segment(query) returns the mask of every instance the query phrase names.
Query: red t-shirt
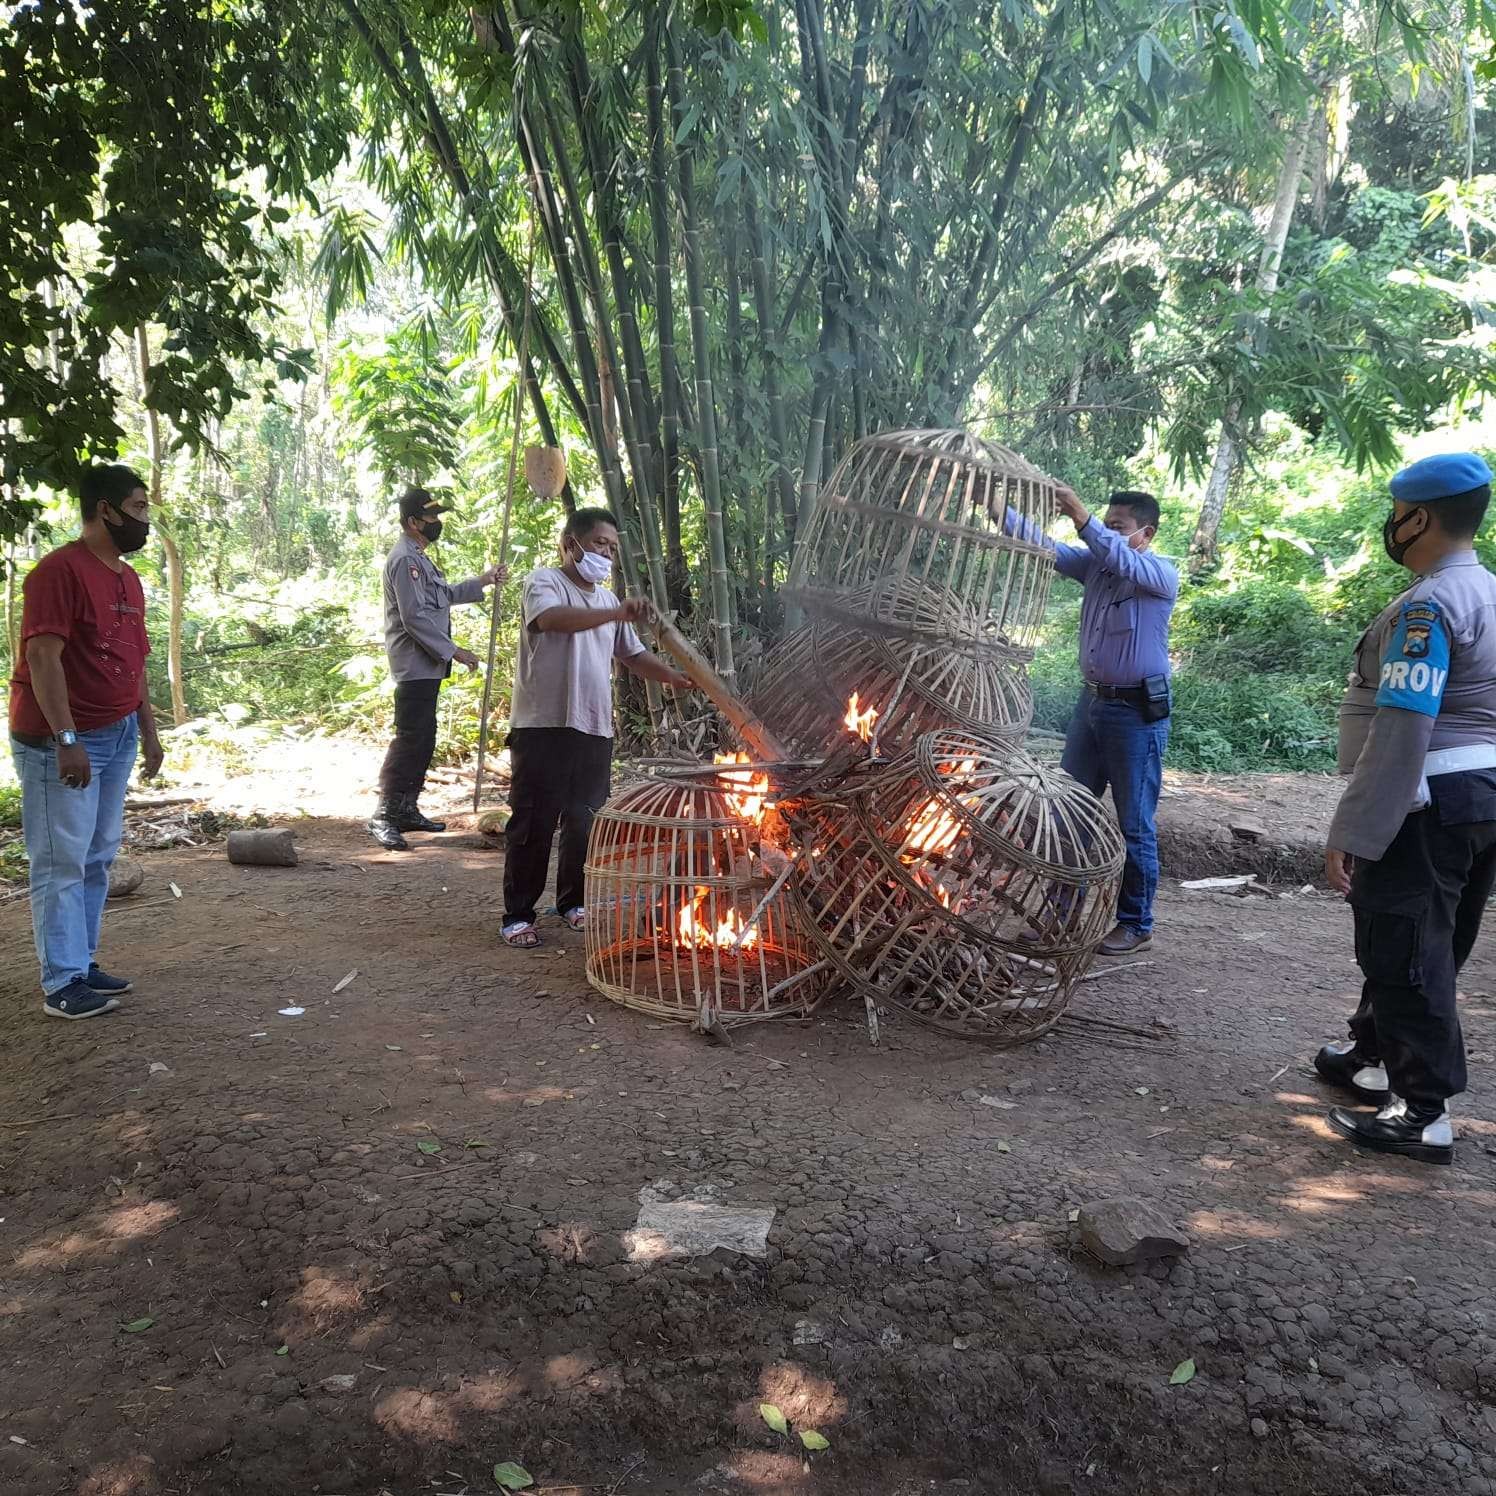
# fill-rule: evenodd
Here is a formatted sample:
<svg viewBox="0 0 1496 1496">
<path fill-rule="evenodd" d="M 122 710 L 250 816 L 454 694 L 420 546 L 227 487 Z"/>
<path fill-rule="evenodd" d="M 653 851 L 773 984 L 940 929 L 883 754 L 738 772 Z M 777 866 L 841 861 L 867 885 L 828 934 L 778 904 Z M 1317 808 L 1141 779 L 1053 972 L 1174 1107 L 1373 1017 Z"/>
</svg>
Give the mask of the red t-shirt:
<svg viewBox="0 0 1496 1496">
<path fill-rule="evenodd" d="M 12 731 L 33 736 L 49 736 L 52 731 L 33 692 L 24 643 L 37 635 L 55 635 L 65 639 L 62 662 L 74 724 L 80 732 L 112 725 L 138 708 L 148 647 L 143 589 L 137 573 L 126 563 L 118 573 L 93 554 L 82 541 L 73 541 L 46 555 L 25 578 L 20 648 L 12 677 L 9 720 Z"/>
</svg>

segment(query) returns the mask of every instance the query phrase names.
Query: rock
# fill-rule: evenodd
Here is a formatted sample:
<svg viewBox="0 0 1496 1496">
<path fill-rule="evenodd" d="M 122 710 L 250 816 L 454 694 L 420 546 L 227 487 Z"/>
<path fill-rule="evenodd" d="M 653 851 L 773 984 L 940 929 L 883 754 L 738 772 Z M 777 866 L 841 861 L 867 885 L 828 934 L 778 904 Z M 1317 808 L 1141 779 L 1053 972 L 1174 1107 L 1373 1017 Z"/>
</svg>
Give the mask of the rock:
<svg viewBox="0 0 1496 1496">
<path fill-rule="evenodd" d="M 1134 1199 L 1119 1198 L 1091 1202 L 1081 1207 L 1077 1223 L 1082 1244 L 1104 1264 L 1119 1266 L 1182 1254 L 1188 1251 L 1191 1240 L 1146 1202 Z"/>
<path fill-rule="evenodd" d="M 486 836 L 501 837 L 506 831 L 513 812 L 506 806 L 486 811 L 478 817 L 476 828 L 478 832 Z"/>
<path fill-rule="evenodd" d="M 1253 1437 L 1260 1440 L 1268 1438 L 1269 1430 L 1267 1423 L 1260 1417 L 1253 1417 L 1250 1423 L 1250 1429 Z"/>
<path fill-rule="evenodd" d="M 1267 834 L 1266 828 L 1257 820 L 1245 816 L 1232 819 L 1228 824 L 1232 836 L 1238 840 L 1255 843 L 1265 838 Z"/>
<path fill-rule="evenodd" d="M 113 899 L 127 896 L 138 890 L 144 879 L 144 867 L 139 863 L 129 858 L 118 858 L 110 868 L 108 898 Z"/>
</svg>

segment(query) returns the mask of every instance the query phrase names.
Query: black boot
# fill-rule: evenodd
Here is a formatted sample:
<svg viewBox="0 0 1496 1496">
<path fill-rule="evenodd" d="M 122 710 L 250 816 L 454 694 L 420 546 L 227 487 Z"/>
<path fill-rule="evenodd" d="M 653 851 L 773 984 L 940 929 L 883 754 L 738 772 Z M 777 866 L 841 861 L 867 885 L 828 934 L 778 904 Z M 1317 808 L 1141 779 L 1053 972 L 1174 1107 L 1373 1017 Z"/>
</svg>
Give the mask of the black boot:
<svg viewBox="0 0 1496 1496">
<path fill-rule="evenodd" d="M 1315 1057 L 1315 1069 L 1327 1082 L 1350 1092 L 1366 1102 L 1379 1107 L 1387 1103 L 1390 1093 L 1386 1072 L 1380 1061 L 1368 1058 L 1354 1045 L 1344 1041 L 1326 1044 Z"/>
<path fill-rule="evenodd" d="M 394 804 L 395 822 L 400 831 L 442 832 L 446 830 L 446 823 L 429 819 L 420 811 L 415 794 L 405 794 L 396 798 Z"/>
<path fill-rule="evenodd" d="M 410 849 L 401 832 L 399 821 L 399 796 L 382 796 L 373 817 L 368 824 L 368 830 L 378 844 L 386 850 L 403 851 Z"/>
<path fill-rule="evenodd" d="M 1342 1108 L 1333 1108 L 1327 1117 L 1330 1125 L 1358 1145 L 1372 1150 L 1403 1155 L 1423 1162 L 1446 1165 L 1452 1164 L 1454 1153 L 1452 1128 L 1446 1107 L 1440 1103 L 1413 1103 L 1394 1096 L 1375 1114 L 1352 1112 Z"/>
</svg>

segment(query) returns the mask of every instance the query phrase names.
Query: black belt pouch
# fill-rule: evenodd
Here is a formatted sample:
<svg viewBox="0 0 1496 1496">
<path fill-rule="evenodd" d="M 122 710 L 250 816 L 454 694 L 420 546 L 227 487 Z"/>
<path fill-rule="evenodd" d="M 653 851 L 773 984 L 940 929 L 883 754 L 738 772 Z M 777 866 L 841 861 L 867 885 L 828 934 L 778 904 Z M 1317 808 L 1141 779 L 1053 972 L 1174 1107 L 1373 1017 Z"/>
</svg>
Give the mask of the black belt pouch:
<svg viewBox="0 0 1496 1496">
<path fill-rule="evenodd" d="M 1170 683 L 1165 675 L 1152 675 L 1143 679 L 1142 686 L 1143 690 L 1142 713 L 1144 720 L 1151 723 L 1167 719 L 1171 713 Z"/>
</svg>

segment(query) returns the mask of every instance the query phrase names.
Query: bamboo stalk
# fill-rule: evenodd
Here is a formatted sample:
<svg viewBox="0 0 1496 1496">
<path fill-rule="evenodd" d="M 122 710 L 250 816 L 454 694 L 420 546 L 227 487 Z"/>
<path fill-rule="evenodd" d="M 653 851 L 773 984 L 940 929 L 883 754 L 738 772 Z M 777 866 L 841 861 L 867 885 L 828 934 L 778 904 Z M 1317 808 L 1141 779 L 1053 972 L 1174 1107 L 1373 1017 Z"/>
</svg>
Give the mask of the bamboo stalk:
<svg viewBox="0 0 1496 1496">
<path fill-rule="evenodd" d="M 703 271 L 695 200 L 691 144 L 687 141 L 679 153 L 678 167 L 697 402 L 701 479 L 707 531 L 717 668 L 725 681 L 732 682 L 736 675 L 733 652 L 731 607 L 719 471 L 719 459 L 714 396 L 704 301 Z M 668 91 L 678 131 L 684 122 L 684 81 L 676 42 L 667 24 Z"/>
</svg>

